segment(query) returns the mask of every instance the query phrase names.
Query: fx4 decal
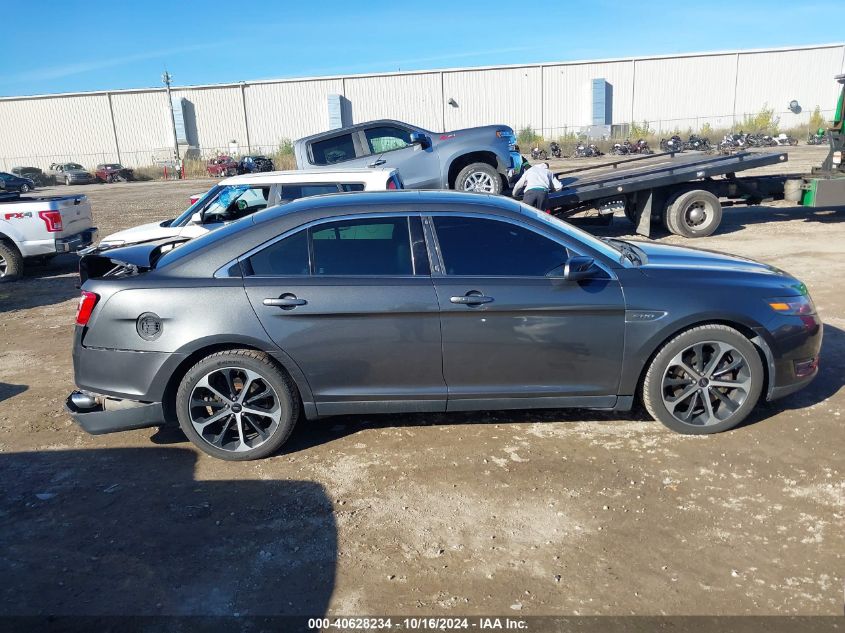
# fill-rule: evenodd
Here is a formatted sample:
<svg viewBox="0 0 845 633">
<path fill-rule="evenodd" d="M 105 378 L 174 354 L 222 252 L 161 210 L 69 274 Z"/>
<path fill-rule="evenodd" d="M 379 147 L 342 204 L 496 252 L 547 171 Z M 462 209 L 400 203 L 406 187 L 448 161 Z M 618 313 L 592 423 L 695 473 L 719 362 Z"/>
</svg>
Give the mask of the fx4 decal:
<svg viewBox="0 0 845 633">
<path fill-rule="evenodd" d="M 19 212 L 15 213 L 9 213 L 5 214 L 5 220 L 18 219 L 29 218 L 33 217 L 32 212 Z"/>
</svg>

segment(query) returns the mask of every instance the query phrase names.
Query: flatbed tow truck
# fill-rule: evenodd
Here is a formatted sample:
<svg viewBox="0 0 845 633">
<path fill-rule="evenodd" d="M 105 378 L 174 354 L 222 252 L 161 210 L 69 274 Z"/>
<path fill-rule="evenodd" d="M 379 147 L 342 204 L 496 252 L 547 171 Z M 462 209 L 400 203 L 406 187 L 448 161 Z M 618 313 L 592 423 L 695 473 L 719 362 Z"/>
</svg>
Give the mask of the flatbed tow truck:
<svg viewBox="0 0 845 633">
<path fill-rule="evenodd" d="M 745 152 L 716 156 L 682 153 L 664 153 L 636 157 L 555 173 L 565 187 L 559 192 L 549 192 L 549 212 L 562 218 L 588 209 L 596 209 L 600 217 L 610 221 L 617 210 L 624 210 L 625 216 L 636 225 L 638 234 L 650 237 L 653 224 L 660 220 L 671 233 L 690 238 L 704 237 L 714 233 L 721 221 L 723 207 L 739 204 L 756 205 L 764 201 L 785 199 L 804 206 L 815 207 L 845 205 L 845 168 L 842 157 L 845 146 L 845 74 L 835 77 L 842 87 L 832 126 L 829 130 L 830 151 L 825 161 L 808 175 L 738 176 L 742 171 L 788 162 L 786 152 Z"/>
</svg>

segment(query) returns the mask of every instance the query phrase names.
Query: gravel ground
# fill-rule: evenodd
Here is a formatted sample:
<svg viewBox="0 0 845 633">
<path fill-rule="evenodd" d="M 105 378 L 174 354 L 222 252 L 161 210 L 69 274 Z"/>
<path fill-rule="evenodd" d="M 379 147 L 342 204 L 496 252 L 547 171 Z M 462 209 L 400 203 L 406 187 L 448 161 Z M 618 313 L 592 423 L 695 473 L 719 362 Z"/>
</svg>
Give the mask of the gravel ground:
<svg viewBox="0 0 845 633">
<path fill-rule="evenodd" d="M 720 232 L 693 245 L 752 257 L 790 271 L 807 283 L 826 324 L 821 373 L 808 389 L 776 403 L 761 405 L 743 427 L 716 436 L 687 437 L 674 434 L 638 411 L 624 415 L 579 410 L 438 415 L 388 415 L 333 418 L 300 425 L 280 455 L 254 463 L 225 463 L 198 453 L 177 430 L 145 430 L 92 438 L 75 426 L 61 407 L 73 385 L 70 344 L 77 293 L 73 258 L 60 257 L 50 267 L 32 268 L 22 282 L 0 287 L 0 578 L 0 614 L 362 614 L 366 613 L 559 615 L 628 614 L 842 614 L 845 543 L 845 468 L 841 457 L 845 370 L 845 211 L 778 206 L 727 209 Z M 83 191 L 90 196 L 102 235 L 146 221 L 172 217 L 212 181 L 57 187 L 55 192 Z M 823 150 L 798 147 L 788 168 L 797 173 L 820 161 Z M 619 218 L 601 234 L 630 235 L 632 226 Z M 662 243 L 690 244 L 683 239 L 660 234 Z"/>
</svg>

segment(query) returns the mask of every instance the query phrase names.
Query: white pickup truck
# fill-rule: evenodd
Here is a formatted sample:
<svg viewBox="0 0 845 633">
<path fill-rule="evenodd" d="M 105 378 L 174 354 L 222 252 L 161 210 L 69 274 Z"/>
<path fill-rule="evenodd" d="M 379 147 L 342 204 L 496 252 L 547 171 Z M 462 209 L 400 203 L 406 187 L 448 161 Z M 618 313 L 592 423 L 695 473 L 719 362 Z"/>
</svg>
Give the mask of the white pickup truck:
<svg viewBox="0 0 845 633">
<path fill-rule="evenodd" d="M 86 195 L 48 196 L 25 196 L 0 190 L 0 283 L 14 281 L 22 274 L 24 262 L 29 259 L 39 259 L 45 261 L 60 253 L 75 252 L 92 244 L 97 236 L 97 230 L 93 225 L 91 206 Z"/>
</svg>

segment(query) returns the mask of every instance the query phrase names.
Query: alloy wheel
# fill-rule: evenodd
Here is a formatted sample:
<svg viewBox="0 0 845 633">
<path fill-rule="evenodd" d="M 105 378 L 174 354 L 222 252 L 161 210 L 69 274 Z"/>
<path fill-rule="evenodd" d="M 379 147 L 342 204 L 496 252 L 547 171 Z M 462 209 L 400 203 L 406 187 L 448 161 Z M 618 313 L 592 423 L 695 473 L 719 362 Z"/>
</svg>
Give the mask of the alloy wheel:
<svg viewBox="0 0 845 633">
<path fill-rule="evenodd" d="M 484 172 L 475 172 L 467 176 L 463 184 L 464 184 L 463 191 L 485 193 L 490 193 L 495 192 L 495 184 L 492 177 L 488 174 Z"/>
<path fill-rule="evenodd" d="M 8 268 L 8 265 L 6 260 L 1 254 L 0 256 L 0 278 L 2 278 L 6 276 Z"/>
<path fill-rule="evenodd" d="M 198 381 L 191 393 L 189 407 L 191 423 L 199 436 L 210 445 L 218 449 L 231 452 L 242 452 L 256 449 L 272 437 L 279 426 L 282 411 L 278 394 L 267 379 L 254 371 L 239 367 L 226 367 L 211 371 Z"/>
<path fill-rule="evenodd" d="M 680 422 L 694 426 L 709 426 L 724 422 L 742 406 L 751 390 L 752 376 L 748 361 L 736 348 L 729 344 L 717 341 L 709 341 L 694 344 L 680 352 L 670 361 L 662 379 L 661 392 L 663 403 L 669 413 Z"/>
</svg>

